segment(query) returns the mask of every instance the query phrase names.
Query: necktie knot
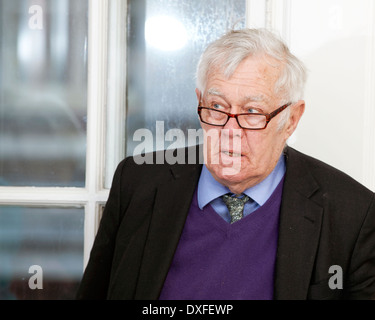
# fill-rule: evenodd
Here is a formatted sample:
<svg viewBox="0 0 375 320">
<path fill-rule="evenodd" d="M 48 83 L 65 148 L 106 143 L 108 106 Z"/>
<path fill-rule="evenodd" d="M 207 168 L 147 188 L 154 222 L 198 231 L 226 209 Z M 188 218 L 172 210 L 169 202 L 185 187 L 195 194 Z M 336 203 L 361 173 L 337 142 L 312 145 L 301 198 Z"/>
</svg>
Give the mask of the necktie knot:
<svg viewBox="0 0 375 320">
<path fill-rule="evenodd" d="M 234 197 L 229 194 L 225 194 L 222 198 L 224 202 L 228 208 L 231 218 L 231 223 L 233 223 L 239 220 L 243 217 L 243 211 L 245 203 L 250 199 L 247 195 L 243 195 L 243 197 Z"/>
</svg>

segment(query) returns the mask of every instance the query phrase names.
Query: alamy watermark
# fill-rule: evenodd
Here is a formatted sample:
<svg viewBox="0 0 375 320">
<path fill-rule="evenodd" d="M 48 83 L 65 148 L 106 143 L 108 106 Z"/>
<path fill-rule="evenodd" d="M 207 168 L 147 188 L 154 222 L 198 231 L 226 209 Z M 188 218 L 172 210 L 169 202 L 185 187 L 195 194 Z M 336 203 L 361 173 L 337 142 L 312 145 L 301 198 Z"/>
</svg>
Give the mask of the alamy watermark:
<svg viewBox="0 0 375 320">
<path fill-rule="evenodd" d="M 39 289 L 43 289 L 43 271 L 41 266 L 37 265 L 33 265 L 29 267 L 29 273 L 33 274 L 29 279 L 28 284 L 30 289 L 32 290 Z"/>
<path fill-rule="evenodd" d="M 328 285 L 331 290 L 342 289 L 343 289 L 343 271 L 341 266 L 337 265 L 331 265 L 328 271 L 331 274 L 333 274 L 329 279 Z"/>
<path fill-rule="evenodd" d="M 141 128 L 135 131 L 133 138 L 133 142 L 139 142 L 133 150 L 133 155 L 135 163 L 140 164 L 187 164 L 208 163 L 212 165 L 221 164 L 224 175 L 233 175 L 238 174 L 241 170 L 241 159 L 243 155 L 242 148 L 242 129 L 212 129 L 208 130 L 198 129 L 188 129 L 186 136 L 182 129 L 174 128 L 165 132 L 164 121 L 156 121 L 155 138 L 153 132 L 146 128 Z M 199 151 L 204 154 L 197 155 L 191 149 L 188 155 L 185 154 L 186 149 L 180 147 L 183 145 L 195 145 L 198 138 L 199 144 L 203 144 L 203 148 Z M 156 149 L 161 150 L 165 150 L 165 152 L 157 152 L 155 155 L 151 152 Z M 165 149 L 165 142 L 173 142 Z"/>
<path fill-rule="evenodd" d="M 31 15 L 29 19 L 28 24 L 29 28 L 33 30 L 42 30 L 44 25 L 43 16 L 43 8 L 39 5 L 33 5 L 29 7 L 29 15 Z"/>
</svg>

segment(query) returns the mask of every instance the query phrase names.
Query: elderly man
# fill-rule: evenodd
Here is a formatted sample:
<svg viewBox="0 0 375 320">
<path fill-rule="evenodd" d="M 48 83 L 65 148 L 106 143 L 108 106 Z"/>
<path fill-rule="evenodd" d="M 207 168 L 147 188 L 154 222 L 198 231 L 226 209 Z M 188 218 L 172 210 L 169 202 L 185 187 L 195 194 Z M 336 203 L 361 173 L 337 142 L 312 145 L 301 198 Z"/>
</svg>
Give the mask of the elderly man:
<svg viewBox="0 0 375 320">
<path fill-rule="evenodd" d="M 129 157 L 120 164 L 115 174 L 110 194 L 84 276 L 78 294 L 79 299 L 364 299 L 375 298 L 375 202 L 373 193 L 343 173 L 323 163 L 286 146 L 287 140 L 295 130 L 304 110 L 303 91 L 306 75 L 304 66 L 277 37 L 265 30 L 246 29 L 230 32 L 211 44 L 202 55 L 197 72 L 198 115 L 205 133 L 204 150 L 204 162 L 150 165 L 138 165 L 134 158 Z M 190 152 L 197 152 L 196 148 L 187 148 L 187 160 Z"/>
</svg>

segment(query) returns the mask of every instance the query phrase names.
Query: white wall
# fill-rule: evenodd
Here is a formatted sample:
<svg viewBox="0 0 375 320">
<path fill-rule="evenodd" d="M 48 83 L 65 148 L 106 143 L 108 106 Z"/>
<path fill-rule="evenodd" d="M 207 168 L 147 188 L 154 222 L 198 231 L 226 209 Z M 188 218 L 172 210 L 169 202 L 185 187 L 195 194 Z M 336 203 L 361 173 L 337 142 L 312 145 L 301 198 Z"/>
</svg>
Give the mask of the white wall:
<svg viewBox="0 0 375 320">
<path fill-rule="evenodd" d="M 293 147 L 328 163 L 345 172 L 375 192 L 375 32 L 375 4 L 373 0 L 254 0 L 248 2 L 248 27 L 264 26 L 281 34 L 289 45 L 292 52 L 306 63 L 309 73 L 305 96 L 306 110 L 299 127 L 289 143 Z"/>
</svg>

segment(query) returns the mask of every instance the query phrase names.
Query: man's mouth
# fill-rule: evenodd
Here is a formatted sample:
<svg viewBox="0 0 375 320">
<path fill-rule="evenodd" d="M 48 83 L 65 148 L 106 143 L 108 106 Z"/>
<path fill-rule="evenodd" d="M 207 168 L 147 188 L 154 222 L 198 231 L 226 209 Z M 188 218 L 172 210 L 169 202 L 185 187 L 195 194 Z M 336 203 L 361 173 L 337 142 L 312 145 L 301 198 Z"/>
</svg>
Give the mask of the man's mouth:
<svg viewBox="0 0 375 320">
<path fill-rule="evenodd" d="M 232 152 L 228 151 L 223 151 L 224 154 L 231 157 L 240 157 L 242 156 L 241 153 Z"/>
</svg>

